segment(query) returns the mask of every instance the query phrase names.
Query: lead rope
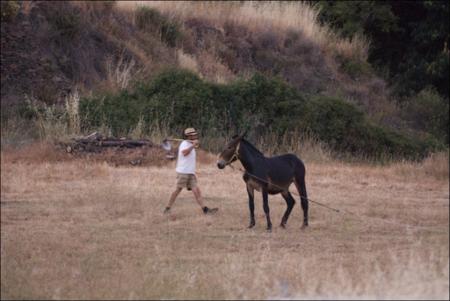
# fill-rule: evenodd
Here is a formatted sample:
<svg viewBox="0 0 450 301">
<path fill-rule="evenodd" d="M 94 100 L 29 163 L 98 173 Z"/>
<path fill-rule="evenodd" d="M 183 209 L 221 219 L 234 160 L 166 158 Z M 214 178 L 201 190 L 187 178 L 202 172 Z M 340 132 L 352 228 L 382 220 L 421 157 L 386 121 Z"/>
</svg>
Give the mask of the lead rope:
<svg viewBox="0 0 450 301">
<path fill-rule="evenodd" d="M 329 206 L 319 202 L 312 200 L 301 195 L 293 191 L 288 191 L 300 197 L 305 199 L 310 202 L 314 203 L 318 205 L 339 213 L 341 212 L 340 210 Z M 226 163 L 226 165 L 230 166 L 234 171 L 234 167 L 230 164 L 235 160 L 233 159 L 239 159 L 240 161 L 239 155 L 240 143 L 239 143 L 234 152 L 233 156 Z M 270 183 L 266 180 L 256 176 L 241 168 L 239 168 L 240 171 L 244 173 L 245 172 L 256 179 L 257 179 L 267 184 L 269 184 Z M 285 189 L 273 183 L 270 185 L 272 185 L 282 190 L 284 190 Z"/>
<path fill-rule="evenodd" d="M 338 213 L 342 213 L 350 215 L 355 217 L 361 221 L 366 221 L 356 213 L 344 209 L 340 210 L 310 199 L 305 197 L 294 191 L 287 190 L 291 193 L 307 200 L 308 201 Z M 406 227 L 418 229 L 423 229 L 431 232 L 444 234 L 448 232 L 443 231 L 439 231 L 433 230 L 426 226 L 420 226 L 408 225 L 387 220 L 381 220 L 377 218 L 371 217 L 366 216 L 365 219 L 369 218 L 375 220 L 385 223 Z M 256 176 L 241 168 L 237 168 L 242 172 L 246 173 L 252 177 L 261 181 L 267 184 L 270 183 L 266 180 Z M 230 160 L 225 164 L 229 166 L 234 170 L 235 168 L 231 164 L 234 158 L 239 159 L 239 157 L 237 153 L 239 148 L 240 144 Z M 278 188 L 283 190 L 284 188 L 272 183 L 270 184 Z"/>
<path fill-rule="evenodd" d="M 305 199 L 310 202 L 314 203 L 321 206 L 333 211 L 338 212 L 340 213 L 341 211 L 340 210 L 329 206 L 324 204 L 305 197 L 301 195 L 294 191 L 289 190 L 289 192 L 300 197 Z M 241 168 L 237 168 L 242 172 L 245 172 L 250 175 L 250 176 L 263 182 L 267 184 L 268 184 L 270 183 L 269 182 L 261 178 L 256 176 Z M 282 187 L 272 183 L 269 184 L 273 186 L 274 186 L 282 190 L 285 190 Z M 232 165 L 230 165 L 233 169 Z"/>
</svg>

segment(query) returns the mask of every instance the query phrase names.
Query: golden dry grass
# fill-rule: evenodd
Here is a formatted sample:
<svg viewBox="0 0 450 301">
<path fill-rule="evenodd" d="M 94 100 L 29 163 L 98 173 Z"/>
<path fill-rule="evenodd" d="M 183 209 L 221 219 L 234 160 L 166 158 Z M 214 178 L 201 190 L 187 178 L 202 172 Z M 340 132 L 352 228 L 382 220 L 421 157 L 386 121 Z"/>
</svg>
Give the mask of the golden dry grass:
<svg viewBox="0 0 450 301">
<path fill-rule="evenodd" d="M 364 37 L 359 36 L 355 36 L 351 39 L 344 39 L 339 37 L 328 27 L 320 24 L 318 20 L 319 10 L 317 6 L 314 6 L 307 2 L 297 1 L 245 1 L 241 2 L 235 1 L 117 1 L 118 8 L 132 10 L 140 6 L 147 6 L 156 8 L 171 17 L 183 20 L 194 17 L 207 19 L 213 22 L 220 28 L 227 22 L 230 22 L 244 26 L 251 30 L 262 30 L 266 29 L 283 31 L 290 30 L 295 30 L 300 32 L 308 39 L 326 49 L 332 52 L 336 52 L 346 57 L 357 57 L 363 60 L 367 58 L 369 43 Z"/>
<path fill-rule="evenodd" d="M 318 299 L 412 299 L 449 299 L 449 212 L 448 154 L 436 156 L 421 164 L 395 164 L 385 167 L 329 162 L 325 164 L 307 162 L 307 185 L 311 199 L 353 212 L 358 216 L 335 213 L 312 204 L 310 208 L 310 228 L 301 231 L 301 210 L 298 202 L 285 230 L 275 227 L 272 233 L 266 233 L 260 195 L 256 199 L 257 226 L 251 230 L 246 229 L 248 218 L 247 196 L 238 170 L 218 170 L 214 165 L 214 155 L 203 154 L 197 175 L 207 205 L 220 207 L 216 216 L 203 216 L 190 193 L 183 190 L 169 217 L 161 214 L 174 184 L 174 162 L 158 167 L 114 167 L 105 163 L 75 159 L 50 160 L 55 155 L 45 155 L 45 149 L 19 151 L 2 150 L 1 176 L 1 299 L 218 299 L 311 298 Z M 271 214 L 274 225 L 280 221 L 285 205 L 280 196 L 270 197 Z M 447 162 L 446 177 L 441 170 L 442 162 Z"/>
</svg>

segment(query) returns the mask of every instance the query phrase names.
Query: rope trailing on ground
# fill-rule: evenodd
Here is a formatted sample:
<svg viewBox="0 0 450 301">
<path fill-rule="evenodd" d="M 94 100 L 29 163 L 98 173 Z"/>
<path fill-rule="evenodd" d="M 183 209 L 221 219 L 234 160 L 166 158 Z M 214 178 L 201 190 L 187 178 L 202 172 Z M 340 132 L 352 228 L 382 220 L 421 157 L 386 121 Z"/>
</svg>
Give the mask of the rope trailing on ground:
<svg viewBox="0 0 450 301">
<path fill-rule="evenodd" d="M 340 210 L 329 206 L 325 204 L 304 197 L 298 193 L 294 191 L 289 191 L 289 192 L 300 197 L 300 198 L 304 198 L 308 201 L 328 209 L 335 212 L 340 213 L 347 214 L 353 216 L 362 221 L 367 221 L 367 219 L 372 219 L 372 220 L 376 219 L 381 222 L 400 226 L 412 228 L 425 230 L 436 233 L 445 234 L 448 232 L 442 231 L 437 231 L 426 226 L 420 226 L 408 225 L 401 223 L 399 223 L 392 221 L 382 219 L 382 220 L 373 217 L 365 216 L 364 219 L 357 214 L 353 212 L 344 209 Z M 250 176 L 264 183 L 269 184 L 267 180 L 261 178 L 241 168 L 237 168 L 242 172 L 246 173 Z M 283 190 L 283 188 L 273 183 L 270 184 L 274 186 Z M 229 165 L 234 171 L 234 167 L 230 164 L 227 164 Z"/>
</svg>

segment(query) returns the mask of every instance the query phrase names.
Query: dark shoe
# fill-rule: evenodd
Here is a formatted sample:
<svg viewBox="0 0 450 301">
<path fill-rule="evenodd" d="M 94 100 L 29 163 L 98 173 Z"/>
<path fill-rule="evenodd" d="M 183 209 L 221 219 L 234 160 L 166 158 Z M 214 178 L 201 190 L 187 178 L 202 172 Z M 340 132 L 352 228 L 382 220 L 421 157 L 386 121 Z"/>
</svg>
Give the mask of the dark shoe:
<svg viewBox="0 0 450 301">
<path fill-rule="evenodd" d="M 218 208 L 212 208 L 204 207 L 203 210 L 204 214 L 213 214 L 217 212 L 218 210 Z"/>
<path fill-rule="evenodd" d="M 166 214 L 170 213 L 170 207 L 166 207 L 163 213 Z"/>
</svg>

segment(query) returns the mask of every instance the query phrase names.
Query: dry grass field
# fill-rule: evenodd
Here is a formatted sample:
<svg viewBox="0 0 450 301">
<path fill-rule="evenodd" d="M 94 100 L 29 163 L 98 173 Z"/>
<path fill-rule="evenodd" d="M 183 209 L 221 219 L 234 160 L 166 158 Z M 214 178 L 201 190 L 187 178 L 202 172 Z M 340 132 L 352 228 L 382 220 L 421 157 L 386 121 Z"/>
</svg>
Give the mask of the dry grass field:
<svg viewBox="0 0 450 301">
<path fill-rule="evenodd" d="M 247 196 L 240 172 L 232 169 L 217 170 L 213 156 L 204 155 L 198 168 L 198 176 L 206 204 L 221 208 L 216 216 L 203 216 L 191 193 L 183 190 L 168 217 L 162 214 L 175 180 L 174 163 L 143 167 L 113 166 L 100 162 L 81 160 L 67 160 L 62 156 L 26 156 L 20 152 L 3 150 L 1 158 L 1 299 L 275 299 L 374 299 L 449 299 L 449 210 L 448 155 L 438 155 L 420 164 L 403 163 L 381 166 L 335 162 L 306 162 L 308 192 L 311 199 L 355 214 L 337 213 L 310 203 L 310 228 L 300 230 L 302 213 L 298 200 L 285 230 L 275 226 L 272 233 L 267 233 L 260 194 L 256 199 L 257 226 L 249 231 Z M 278 225 L 286 205 L 280 195 L 269 198 L 273 226 Z"/>
</svg>

